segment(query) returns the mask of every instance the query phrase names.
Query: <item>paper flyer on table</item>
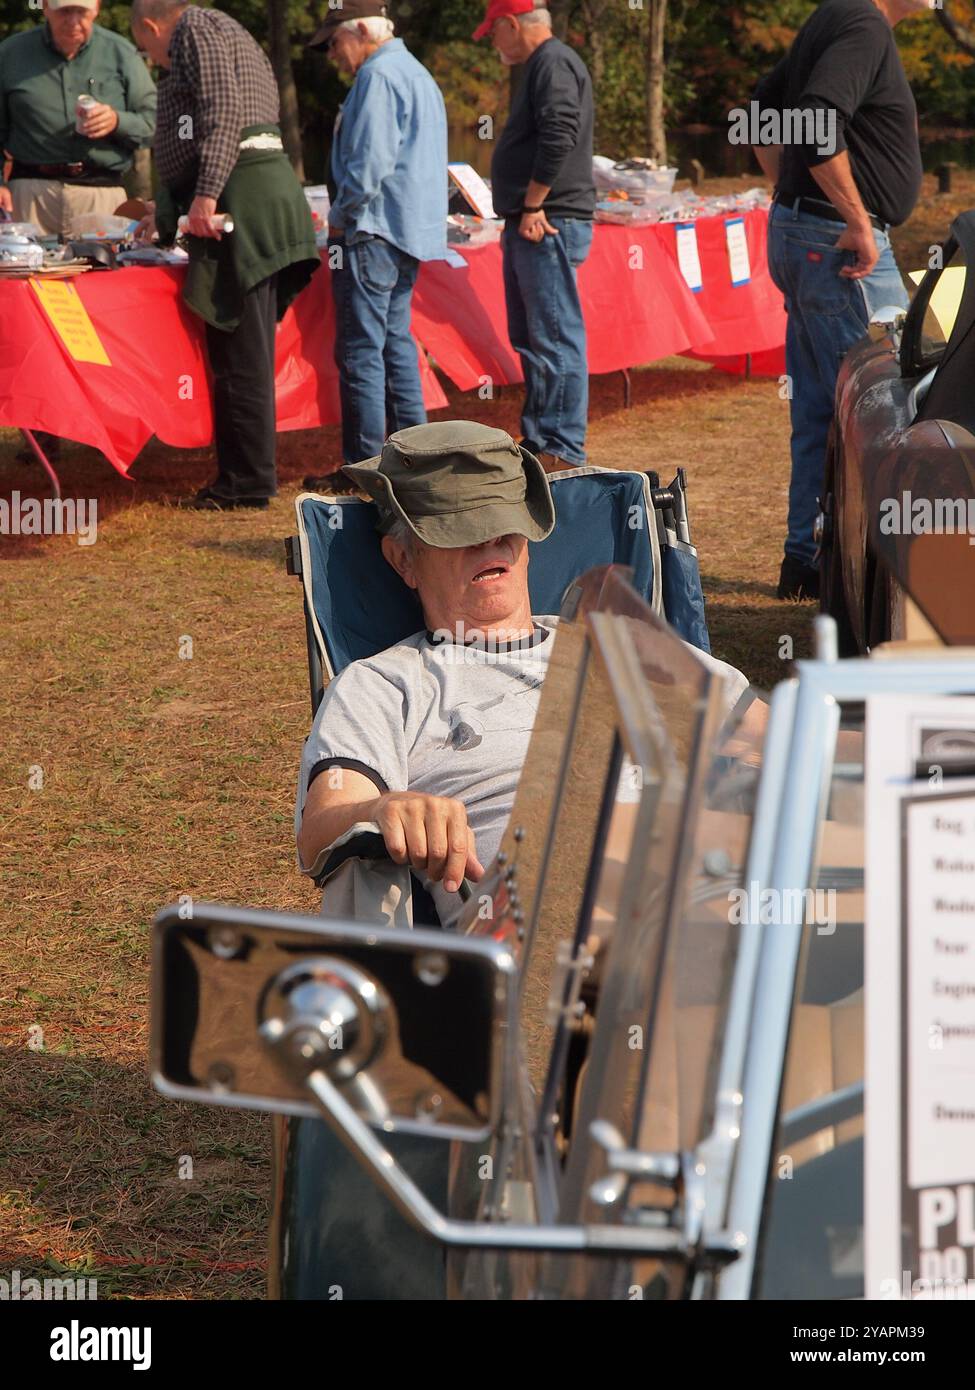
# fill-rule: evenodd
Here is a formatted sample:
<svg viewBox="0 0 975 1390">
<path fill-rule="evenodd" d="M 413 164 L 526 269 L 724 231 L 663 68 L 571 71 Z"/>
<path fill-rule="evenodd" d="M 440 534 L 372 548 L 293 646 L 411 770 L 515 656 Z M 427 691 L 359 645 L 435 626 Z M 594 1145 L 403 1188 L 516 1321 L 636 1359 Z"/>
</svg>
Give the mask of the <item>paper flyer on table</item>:
<svg viewBox="0 0 975 1390">
<path fill-rule="evenodd" d="M 496 218 L 491 191 L 483 179 L 468 163 L 449 163 L 448 168 L 448 175 L 460 189 L 476 214 L 483 218 L 492 220 Z"/>
<path fill-rule="evenodd" d="M 678 262 L 682 275 L 689 288 L 696 293 L 702 289 L 703 283 L 695 223 L 685 224 L 676 224 L 676 241 Z"/>
<path fill-rule="evenodd" d="M 726 234 L 732 285 L 736 287 L 747 284 L 751 280 L 749 255 L 744 222 L 742 216 L 726 221 Z"/>
</svg>

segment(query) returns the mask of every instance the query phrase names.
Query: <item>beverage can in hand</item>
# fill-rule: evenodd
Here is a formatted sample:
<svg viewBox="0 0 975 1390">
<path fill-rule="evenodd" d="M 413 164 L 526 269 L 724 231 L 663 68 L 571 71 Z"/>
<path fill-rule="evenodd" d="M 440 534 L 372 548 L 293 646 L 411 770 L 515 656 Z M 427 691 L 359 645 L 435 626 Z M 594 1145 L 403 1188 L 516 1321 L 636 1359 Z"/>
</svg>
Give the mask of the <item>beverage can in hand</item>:
<svg viewBox="0 0 975 1390">
<path fill-rule="evenodd" d="M 225 233 L 231 233 L 234 229 L 234 223 L 231 214 L 217 212 L 209 218 L 211 229 Z M 189 223 L 188 217 L 184 215 L 179 217 L 177 224 L 178 232 L 185 235 L 188 231 Z"/>
<path fill-rule="evenodd" d="M 77 132 L 82 133 L 82 124 L 89 114 L 91 110 L 99 104 L 94 97 L 86 94 L 78 96 L 76 103 L 75 114 L 76 117 L 75 124 Z"/>
</svg>

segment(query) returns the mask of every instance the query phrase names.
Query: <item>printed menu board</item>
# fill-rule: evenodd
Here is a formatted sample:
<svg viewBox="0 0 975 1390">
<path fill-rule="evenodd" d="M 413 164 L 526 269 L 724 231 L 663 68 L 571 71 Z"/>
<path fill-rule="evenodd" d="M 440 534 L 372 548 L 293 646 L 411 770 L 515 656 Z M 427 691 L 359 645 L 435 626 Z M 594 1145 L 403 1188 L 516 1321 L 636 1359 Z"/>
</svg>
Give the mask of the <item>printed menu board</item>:
<svg viewBox="0 0 975 1390">
<path fill-rule="evenodd" d="M 975 698 L 892 696 L 871 697 L 867 705 L 866 735 L 865 1030 L 865 1293 L 867 1298 L 956 1299 L 975 1295 Z"/>
<path fill-rule="evenodd" d="M 904 799 L 902 806 L 903 883 L 901 948 L 904 967 L 902 1006 L 906 1097 L 902 1115 L 903 1210 L 909 1251 L 917 1251 L 919 1281 L 936 1285 L 975 1278 L 975 926 L 975 793 L 951 793 Z"/>
</svg>

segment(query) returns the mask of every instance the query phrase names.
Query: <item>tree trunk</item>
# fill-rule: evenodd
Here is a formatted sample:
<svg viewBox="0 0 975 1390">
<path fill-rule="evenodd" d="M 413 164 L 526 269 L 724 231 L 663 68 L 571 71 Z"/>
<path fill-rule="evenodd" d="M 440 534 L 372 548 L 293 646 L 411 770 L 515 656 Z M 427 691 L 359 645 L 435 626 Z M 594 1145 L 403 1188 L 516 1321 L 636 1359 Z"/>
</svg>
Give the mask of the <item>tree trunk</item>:
<svg viewBox="0 0 975 1390">
<path fill-rule="evenodd" d="M 606 8 L 606 0 L 583 0 L 581 7 L 581 17 L 586 39 L 591 55 L 591 76 L 596 99 L 595 110 L 595 147 L 598 153 L 601 136 L 600 107 L 598 101 L 605 70 L 605 39 L 602 28 L 602 21 Z"/>
<path fill-rule="evenodd" d="M 935 9 L 935 14 L 942 25 L 961 48 L 970 54 L 975 55 L 975 29 L 954 14 L 955 0 L 943 0 L 943 4 Z"/>
<path fill-rule="evenodd" d="M 550 0 L 549 7 L 552 19 L 552 27 L 555 37 L 565 42 L 567 38 L 569 15 L 569 0 Z"/>
<path fill-rule="evenodd" d="M 133 158 L 133 167 L 130 180 L 132 197 L 148 200 L 152 199 L 152 185 L 151 152 L 150 147 L 140 147 L 135 150 Z"/>
<path fill-rule="evenodd" d="M 664 38 L 666 23 L 667 0 L 649 0 L 649 23 L 646 66 L 647 135 L 649 156 L 661 163 L 667 162 L 666 135 L 664 120 Z"/>
<path fill-rule="evenodd" d="M 304 171 L 301 132 L 297 93 L 291 56 L 291 42 L 288 21 L 288 0 L 268 0 L 268 10 L 270 57 L 279 89 L 280 101 L 280 121 L 283 143 L 299 181 L 304 181 Z"/>
</svg>

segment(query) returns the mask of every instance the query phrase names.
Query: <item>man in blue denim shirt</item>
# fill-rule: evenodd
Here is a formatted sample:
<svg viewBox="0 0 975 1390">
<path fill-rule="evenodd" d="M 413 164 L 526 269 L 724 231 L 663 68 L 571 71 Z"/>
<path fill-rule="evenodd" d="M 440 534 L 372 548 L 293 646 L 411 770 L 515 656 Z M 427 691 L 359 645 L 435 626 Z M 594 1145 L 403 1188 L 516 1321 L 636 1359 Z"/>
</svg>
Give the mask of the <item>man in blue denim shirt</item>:
<svg viewBox="0 0 975 1390">
<path fill-rule="evenodd" d="M 447 134 L 445 106 L 437 83 L 394 34 L 383 0 L 345 0 L 340 9 L 331 10 L 309 46 L 322 49 L 340 70 L 355 77 L 336 122 L 331 158 L 336 193 L 329 217 L 331 281 L 336 313 L 335 359 L 338 367 L 342 410 L 343 461 L 351 464 L 379 454 L 387 434 L 426 422 L 416 346 L 410 332 L 412 294 L 421 261 L 446 258 Z M 316 487 L 321 480 L 308 478 L 305 486 Z"/>
<path fill-rule="evenodd" d="M 928 8 L 928 0 L 822 0 L 778 65 L 759 85 L 754 95 L 765 117 L 778 112 L 783 141 L 753 147 L 764 171 L 777 187 L 770 219 L 768 253 L 770 275 L 784 294 L 787 313 L 786 368 L 791 384 L 792 463 L 787 536 L 778 587 L 779 598 L 817 598 L 819 591 L 814 525 L 823 488 L 827 445 L 839 367 L 848 349 L 866 333 L 871 316 L 883 307 L 907 307 L 907 295 L 890 246 L 889 229 L 911 215 L 920 190 L 922 172 L 915 105 L 892 33 L 899 20 Z"/>
<path fill-rule="evenodd" d="M 473 37 L 490 36 L 505 65 L 524 64 L 524 76 L 492 160 L 492 193 L 496 213 L 505 219 L 502 248 L 509 339 L 522 360 L 526 392 L 522 417 L 523 445 L 549 469 L 584 464 L 588 405 L 588 370 L 586 332 L 576 281 L 577 268 L 585 261 L 592 243 L 595 190 L 592 176 L 593 96 L 589 73 L 575 52 L 552 35 L 550 15 L 543 0 L 489 0 L 486 18 Z"/>
</svg>

